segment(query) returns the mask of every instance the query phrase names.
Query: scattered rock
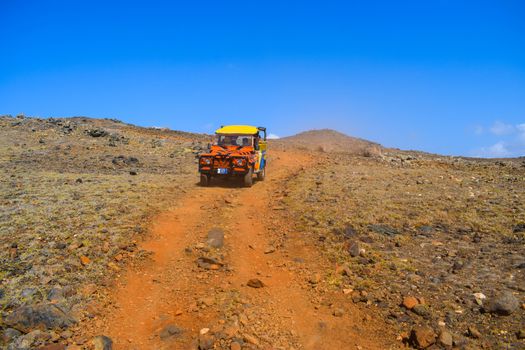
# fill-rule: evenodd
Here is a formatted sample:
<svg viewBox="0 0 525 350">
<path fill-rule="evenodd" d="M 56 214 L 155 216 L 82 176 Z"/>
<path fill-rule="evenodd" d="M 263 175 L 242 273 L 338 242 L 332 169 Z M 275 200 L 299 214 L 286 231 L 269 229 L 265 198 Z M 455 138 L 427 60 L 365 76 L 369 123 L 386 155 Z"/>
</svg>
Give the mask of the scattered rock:
<svg viewBox="0 0 525 350">
<path fill-rule="evenodd" d="M 204 350 L 213 349 L 214 344 L 215 340 L 213 336 L 208 332 L 202 333 L 202 329 L 200 334 L 199 335 L 198 343 L 199 345 L 199 350 Z"/>
<path fill-rule="evenodd" d="M 172 337 L 181 335 L 183 331 L 175 325 L 171 324 L 168 325 L 167 325 L 161 330 L 160 334 L 160 338 L 161 340 L 165 340 Z"/>
<path fill-rule="evenodd" d="M 476 339 L 481 338 L 481 336 L 482 336 L 480 332 L 475 326 L 472 325 L 468 327 L 468 335 Z"/>
<path fill-rule="evenodd" d="M 513 231 L 514 233 L 525 232 L 525 223 L 520 223 L 514 226 Z"/>
<path fill-rule="evenodd" d="M 515 296 L 509 291 L 504 292 L 496 295 L 492 298 L 487 301 L 485 307 L 484 305 L 484 310 L 487 312 L 499 315 L 506 316 L 511 315 L 519 307 L 519 303 Z"/>
<path fill-rule="evenodd" d="M 247 342 L 254 345 L 259 345 L 259 342 L 257 338 L 249 334 L 244 334 L 243 339 Z"/>
<path fill-rule="evenodd" d="M 224 264 L 213 258 L 207 257 L 198 257 L 197 262 L 198 266 L 205 269 L 213 270 L 217 270 L 224 265 Z"/>
<path fill-rule="evenodd" d="M 419 303 L 418 299 L 412 296 L 407 296 L 403 298 L 402 307 L 403 305 L 406 309 L 410 310 L 414 308 L 415 306 L 419 304 Z"/>
<path fill-rule="evenodd" d="M 91 261 L 89 257 L 82 255 L 80 258 L 81 263 L 84 267 L 85 266 L 91 263 Z"/>
<path fill-rule="evenodd" d="M 28 332 L 36 328 L 52 329 L 59 328 L 67 328 L 76 322 L 73 318 L 56 305 L 52 304 L 44 304 L 40 305 L 23 306 L 18 308 L 5 318 L 5 323 L 9 326 L 24 332 Z"/>
<path fill-rule="evenodd" d="M 353 241 L 349 243 L 347 250 L 349 254 L 353 257 L 355 257 L 359 256 L 361 247 L 360 246 L 359 242 L 355 241 Z"/>
<path fill-rule="evenodd" d="M 230 350 L 240 350 L 242 349 L 240 343 L 233 341 L 230 345 Z"/>
<path fill-rule="evenodd" d="M 251 279 L 247 282 L 247 286 L 254 288 L 261 288 L 265 286 L 265 285 L 261 280 L 257 279 Z"/>
<path fill-rule="evenodd" d="M 368 229 L 374 232 L 385 235 L 390 236 L 398 235 L 399 233 L 400 232 L 391 227 L 386 225 L 372 224 L 373 225 L 368 225 Z"/>
<path fill-rule="evenodd" d="M 12 342 L 8 345 L 7 350 L 29 350 L 35 349 L 35 345 L 49 339 L 49 335 L 37 329 L 30 332 L 17 338 Z"/>
<path fill-rule="evenodd" d="M 424 349 L 430 346 L 436 342 L 436 335 L 433 329 L 427 326 L 417 326 L 412 329 L 409 340 L 411 344 L 415 347 L 419 349 Z"/>
<path fill-rule="evenodd" d="M 15 329 L 11 328 L 6 328 L 2 333 L 2 341 L 5 343 L 9 343 L 13 340 L 18 337 L 22 334 L 21 332 Z"/>
<path fill-rule="evenodd" d="M 474 293 L 473 295 L 477 304 L 481 306 L 486 298 L 486 296 L 482 293 Z"/>
<path fill-rule="evenodd" d="M 108 135 L 108 132 L 104 130 L 99 128 L 94 128 L 96 129 L 90 129 L 86 131 L 89 136 L 97 138 L 100 137 L 104 137 Z"/>
<path fill-rule="evenodd" d="M 321 280 L 322 279 L 320 274 L 318 273 L 316 273 L 309 278 L 308 282 L 311 284 L 318 284 Z"/>
<path fill-rule="evenodd" d="M 268 247 L 264 250 L 264 254 L 270 254 L 274 252 L 275 252 L 275 248 L 271 246 L 269 247 Z"/>
<path fill-rule="evenodd" d="M 428 306 L 422 304 L 418 304 L 414 306 L 411 311 L 420 316 L 426 319 L 430 319 L 432 315 L 431 311 Z"/>
<path fill-rule="evenodd" d="M 517 338 L 521 340 L 524 339 L 525 339 L 525 329 L 521 329 L 521 330 L 517 332 Z"/>
<path fill-rule="evenodd" d="M 219 248 L 223 247 L 224 243 L 224 232 L 222 229 L 218 228 L 213 228 L 208 232 L 207 239 L 207 243 L 210 247 L 215 248 Z"/>
<path fill-rule="evenodd" d="M 453 338 L 451 333 L 445 330 L 442 330 L 439 335 L 438 339 L 438 343 L 445 348 L 448 349 L 452 348 L 453 344 Z"/>
<path fill-rule="evenodd" d="M 108 337 L 103 335 L 101 336 L 94 337 L 91 341 L 92 346 L 93 344 L 94 350 L 112 350 L 113 341 Z"/>
<path fill-rule="evenodd" d="M 344 314 L 344 310 L 341 308 L 337 308 L 332 312 L 333 316 L 338 317 L 342 317 Z"/>
</svg>

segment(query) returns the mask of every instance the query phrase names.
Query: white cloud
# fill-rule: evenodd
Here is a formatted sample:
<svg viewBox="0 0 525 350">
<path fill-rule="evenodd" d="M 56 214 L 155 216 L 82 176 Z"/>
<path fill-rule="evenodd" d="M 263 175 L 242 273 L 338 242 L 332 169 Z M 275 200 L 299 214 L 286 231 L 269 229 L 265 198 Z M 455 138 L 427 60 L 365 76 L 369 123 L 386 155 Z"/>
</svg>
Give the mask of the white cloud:
<svg viewBox="0 0 525 350">
<path fill-rule="evenodd" d="M 508 149 L 504 141 L 500 141 L 488 148 L 489 154 L 496 157 L 503 157 L 511 155 Z"/>
<path fill-rule="evenodd" d="M 278 135 L 271 133 L 269 133 L 267 137 L 267 139 L 279 139 L 280 137 Z"/>
<path fill-rule="evenodd" d="M 520 124 L 516 125 L 516 129 L 518 130 L 518 138 L 523 145 L 525 146 L 525 123 Z"/>
<path fill-rule="evenodd" d="M 508 157 L 512 155 L 510 151 L 508 150 L 507 145 L 504 141 L 500 141 L 488 147 L 483 147 L 479 149 L 476 153 L 476 157 L 493 158 Z"/>
<path fill-rule="evenodd" d="M 500 136 L 510 134 L 514 132 L 515 131 L 515 127 L 514 126 L 510 124 L 506 124 L 500 121 L 496 121 L 489 130 L 495 135 Z"/>
<path fill-rule="evenodd" d="M 474 152 L 475 156 L 482 157 L 516 157 L 525 156 L 525 123 L 522 123 L 513 125 L 504 123 L 500 121 L 496 121 L 489 130 L 493 134 L 500 137 L 498 141 L 490 146 L 480 148 Z"/>
</svg>

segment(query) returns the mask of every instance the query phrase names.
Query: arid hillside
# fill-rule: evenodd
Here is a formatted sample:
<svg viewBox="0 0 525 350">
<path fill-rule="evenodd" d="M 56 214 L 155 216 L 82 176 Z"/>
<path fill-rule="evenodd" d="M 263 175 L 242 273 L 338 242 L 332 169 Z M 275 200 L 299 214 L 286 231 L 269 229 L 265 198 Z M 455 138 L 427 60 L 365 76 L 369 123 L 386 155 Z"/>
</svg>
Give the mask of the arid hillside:
<svg viewBox="0 0 525 350">
<path fill-rule="evenodd" d="M 198 187 L 196 155 L 204 150 L 211 136 L 139 127 L 112 120 L 77 118 L 42 119 L 21 117 L 0 117 L 0 347 L 11 350 L 206 349 L 240 350 L 285 349 L 525 349 L 525 159 L 479 160 L 393 150 L 330 130 L 316 130 L 270 142 L 267 178 L 246 189 L 233 182 L 216 182 L 210 187 Z"/>
<path fill-rule="evenodd" d="M 323 152 L 337 153 L 341 153 L 366 156 L 377 156 L 381 154 L 382 148 L 380 144 L 358 138 L 352 137 L 331 129 L 323 129 L 319 130 L 313 130 L 302 132 L 296 135 L 279 139 L 273 142 L 277 144 L 283 144 L 287 147 L 293 146 L 297 148 Z"/>
<path fill-rule="evenodd" d="M 61 310 L 66 310 L 69 317 L 46 324 L 52 328 L 82 319 L 94 291 L 110 282 L 123 266 L 141 257 L 146 253 L 137 249 L 137 243 L 147 234 L 149 217 L 169 206 L 195 182 L 195 156 L 208 141 L 204 136 L 171 131 L 141 128 L 115 121 L 84 118 L 46 119 L 1 117 L 0 122 L 0 267 L 0 303 L 3 314 L 0 323 L 4 336 L 0 340 L 13 349 L 35 348 L 35 344 L 49 341 L 49 335 L 34 334 L 25 338 L 20 336 L 20 332 L 27 333 L 34 327 L 41 328 L 42 324 L 22 326 L 18 319 L 11 321 L 8 316 L 14 310 L 23 310 L 27 317 L 45 318 L 47 314 L 39 313 L 38 308 L 25 310 L 20 307 L 51 304 Z"/>
</svg>

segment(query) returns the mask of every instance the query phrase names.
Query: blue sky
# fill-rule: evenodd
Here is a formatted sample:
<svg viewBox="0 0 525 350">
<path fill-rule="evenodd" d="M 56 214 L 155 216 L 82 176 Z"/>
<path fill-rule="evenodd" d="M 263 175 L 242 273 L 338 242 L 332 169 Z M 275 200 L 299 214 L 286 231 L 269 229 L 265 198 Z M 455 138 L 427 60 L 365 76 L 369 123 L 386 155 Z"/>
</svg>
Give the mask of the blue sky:
<svg viewBox="0 0 525 350">
<path fill-rule="evenodd" d="M 387 146 L 453 155 L 484 156 L 525 156 L 525 3 L 521 1 L 247 1 L 90 1 L 0 0 L 0 114 L 24 114 L 32 116 L 74 116 L 109 117 L 144 126 L 165 126 L 175 129 L 209 133 L 222 124 L 236 123 L 264 125 L 274 134 L 284 136 L 312 128 L 333 128 L 349 134 L 379 142 Z"/>
</svg>

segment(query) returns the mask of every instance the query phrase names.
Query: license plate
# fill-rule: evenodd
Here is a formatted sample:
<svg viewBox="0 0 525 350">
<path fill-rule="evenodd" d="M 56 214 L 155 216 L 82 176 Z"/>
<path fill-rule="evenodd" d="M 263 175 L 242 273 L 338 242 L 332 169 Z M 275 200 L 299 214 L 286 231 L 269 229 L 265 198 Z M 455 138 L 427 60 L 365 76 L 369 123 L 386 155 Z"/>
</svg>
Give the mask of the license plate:
<svg viewBox="0 0 525 350">
<path fill-rule="evenodd" d="M 226 168 L 218 168 L 217 171 L 218 174 L 226 174 L 228 173 L 228 169 Z"/>
</svg>

